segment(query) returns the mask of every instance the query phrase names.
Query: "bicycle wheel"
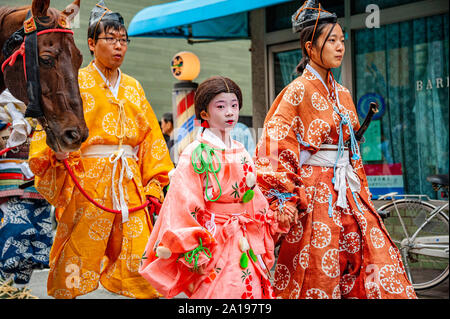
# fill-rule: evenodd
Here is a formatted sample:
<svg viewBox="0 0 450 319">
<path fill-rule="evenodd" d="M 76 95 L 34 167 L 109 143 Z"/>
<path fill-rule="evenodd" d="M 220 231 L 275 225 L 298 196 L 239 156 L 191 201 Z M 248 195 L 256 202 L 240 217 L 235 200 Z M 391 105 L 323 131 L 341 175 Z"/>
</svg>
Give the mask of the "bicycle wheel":
<svg viewBox="0 0 450 319">
<path fill-rule="evenodd" d="M 390 203 L 380 208 L 381 210 L 390 212 L 390 217 L 384 220 L 384 224 L 392 239 L 399 249 L 402 255 L 402 259 L 408 276 L 413 286 L 417 290 L 428 289 L 437 285 L 447 278 L 449 274 L 448 245 L 449 227 L 448 216 L 442 211 L 435 215 L 417 234 L 414 241 L 411 238 L 430 216 L 436 207 L 429 203 L 418 200 L 408 199 L 402 199 Z M 434 250 L 426 249 L 418 249 L 418 243 L 425 241 Z M 441 245 L 432 246 L 437 243 Z M 435 252 L 437 254 L 430 253 L 430 251 Z"/>
</svg>

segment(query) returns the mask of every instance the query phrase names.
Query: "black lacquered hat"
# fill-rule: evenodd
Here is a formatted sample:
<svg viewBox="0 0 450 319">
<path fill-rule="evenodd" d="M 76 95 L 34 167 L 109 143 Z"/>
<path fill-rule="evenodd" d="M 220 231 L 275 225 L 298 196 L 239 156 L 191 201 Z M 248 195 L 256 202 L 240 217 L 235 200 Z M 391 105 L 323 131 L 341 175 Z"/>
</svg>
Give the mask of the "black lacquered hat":
<svg viewBox="0 0 450 319">
<path fill-rule="evenodd" d="M 114 12 L 107 8 L 103 0 L 100 0 L 96 5 L 91 11 L 89 21 L 89 26 L 95 25 L 96 23 L 97 27 L 101 20 L 102 21 L 110 20 L 111 21 L 116 21 L 123 25 L 124 23 L 123 17 L 122 17 L 120 13 Z"/>
<path fill-rule="evenodd" d="M 292 16 L 292 28 L 294 33 L 299 32 L 306 27 L 319 24 L 319 23 L 328 22 L 334 23 L 337 22 L 337 14 L 326 11 L 317 1 L 313 0 L 307 0 Z"/>
</svg>

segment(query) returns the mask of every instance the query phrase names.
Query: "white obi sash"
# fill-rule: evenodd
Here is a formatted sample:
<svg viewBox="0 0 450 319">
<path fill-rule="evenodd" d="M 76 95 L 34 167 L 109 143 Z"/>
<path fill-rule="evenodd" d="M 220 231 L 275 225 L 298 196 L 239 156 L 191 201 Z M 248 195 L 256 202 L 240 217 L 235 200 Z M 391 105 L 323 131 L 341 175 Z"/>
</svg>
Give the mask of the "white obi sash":
<svg viewBox="0 0 450 319">
<path fill-rule="evenodd" d="M 338 197 L 336 205 L 343 208 L 347 208 L 346 189 L 346 185 L 347 181 L 352 192 L 360 192 L 360 183 L 359 178 L 354 171 L 349 159 L 349 151 L 346 147 L 341 154 L 343 154 L 338 160 L 336 165 L 334 187 L 338 194 Z M 338 151 L 337 145 L 326 144 L 322 144 L 321 149 L 310 157 L 309 159 L 305 161 L 304 165 L 327 167 L 334 167 L 338 154 L 337 149 Z"/>
<path fill-rule="evenodd" d="M 125 172 L 128 179 L 133 179 L 133 173 L 128 164 L 127 158 L 132 158 L 136 160 L 138 159 L 137 155 L 138 147 L 134 148 L 129 145 L 122 145 L 120 149 L 118 145 L 91 145 L 82 150 L 81 157 L 84 158 L 104 158 L 108 157 L 110 162 L 114 164 L 112 171 L 112 183 L 111 188 L 113 204 L 113 209 L 121 211 L 122 215 L 122 222 L 124 223 L 128 221 L 129 213 L 127 204 L 124 197 L 123 182 L 123 177 Z M 119 199 L 117 196 L 115 189 L 115 177 L 119 159 L 123 163 L 120 171 L 118 188 L 119 194 Z"/>
</svg>

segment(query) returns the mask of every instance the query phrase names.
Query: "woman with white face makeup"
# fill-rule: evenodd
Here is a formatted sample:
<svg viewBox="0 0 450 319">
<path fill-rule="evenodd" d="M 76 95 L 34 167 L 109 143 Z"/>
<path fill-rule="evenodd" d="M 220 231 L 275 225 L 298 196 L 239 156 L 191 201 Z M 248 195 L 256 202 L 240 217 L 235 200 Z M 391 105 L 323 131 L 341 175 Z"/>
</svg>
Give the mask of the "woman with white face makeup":
<svg viewBox="0 0 450 319">
<path fill-rule="evenodd" d="M 182 292 L 192 298 L 273 298 L 269 271 L 274 263 L 274 236 L 287 229 L 289 216 L 284 216 L 278 221 L 276 215 L 271 211 L 265 198 L 256 185 L 255 169 L 251 157 L 242 144 L 230 138 L 230 132 L 237 123 L 242 102 L 242 94 L 240 88 L 230 79 L 223 77 L 212 77 L 200 84 L 195 94 L 195 106 L 196 116 L 202 123 L 202 130 L 196 141 L 187 146 L 180 157 L 177 167 L 171 181 L 170 187 L 147 246 L 140 272 L 153 286 L 167 298 L 171 298 Z"/>
<path fill-rule="evenodd" d="M 345 52 L 344 33 L 337 21 L 336 15 L 325 10 L 315 1 L 306 1 L 292 17 L 294 31 L 300 32 L 300 43 L 303 57 L 297 68 L 300 76 L 283 89 L 273 103 L 265 119 L 263 134 L 256 150 L 257 182 L 275 210 L 292 215 L 290 231 L 280 242 L 280 249 L 275 272 L 274 287 L 278 298 L 416 298 L 414 290 L 405 274 L 398 249 L 390 238 L 372 202 L 358 144 L 354 134 L 360 127 L 356 110 L 349 91 L 334 80 L 331 70 L 340 66 Z M 280 198 L 287 199 L 282 208 L 278 203 Z"/>
</svg>

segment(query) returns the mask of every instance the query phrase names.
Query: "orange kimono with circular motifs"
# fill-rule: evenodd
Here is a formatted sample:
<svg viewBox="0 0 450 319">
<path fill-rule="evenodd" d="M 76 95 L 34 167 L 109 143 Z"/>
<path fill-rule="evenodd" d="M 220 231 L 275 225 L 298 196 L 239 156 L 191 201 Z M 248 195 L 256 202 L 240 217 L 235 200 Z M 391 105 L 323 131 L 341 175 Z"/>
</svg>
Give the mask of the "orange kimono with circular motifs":
<svg viewBox="0 0 450 319">
<path fill-rule="evenodd" d="M 341 118 L 334 108 L 347 115 L 355 133 L 359 127 L 358 117 L 349 91 L 337 83 L 335 91 L 330 81 L 322 81 L 317 72 L 305 69 L 304 73 L 283 89 L 272 105 L 266 117 L 262 136 L 257 146 L 256 158 L 257 182 L 266 195 L 272 188 L 281 193 L 291 193 L 296 194 L 289 200 L 299 208 L 299 223 L 292 225 L 289 233 L 282 239 L 275 272 L 275 294 L 280 298 L 416 298 L 414 290 L 405 274 L 398 249 L 392 241 L 373 205 L 363 165 L 361 159 L 351 159 L 350 168 L 359 180 L 360 190 L 352 193 L 348 183 L 344 192 L 347 204 L 345 209 L 336 205 L 337 193 L 332 182 L 334 175 L 333 167 L 306 165 L 299 166 L 300 151 L 308 151 L 314 156 L 324 144 L 338 145 Z M 350 139 L 349 127 L 343 126 L 343 141 Z M 337 94 L 339 104 L 332 94 L 333 90 Z"/>
</svg>

